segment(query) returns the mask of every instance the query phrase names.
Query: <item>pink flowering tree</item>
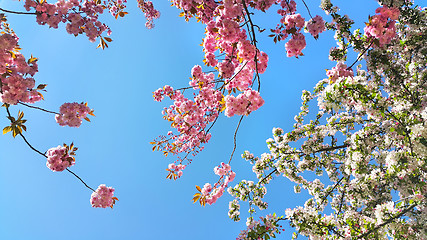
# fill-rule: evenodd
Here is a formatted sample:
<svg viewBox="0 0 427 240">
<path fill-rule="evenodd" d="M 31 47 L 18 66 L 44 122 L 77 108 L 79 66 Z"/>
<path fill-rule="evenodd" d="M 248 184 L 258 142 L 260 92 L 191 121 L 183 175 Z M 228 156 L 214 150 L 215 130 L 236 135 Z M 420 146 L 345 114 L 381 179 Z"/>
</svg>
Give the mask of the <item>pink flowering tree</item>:
<svg viewBox="0 0 427 240">
<path fill-rule="evenodd" d="M 27 128 L 25 124 L 24 113 L 19 110 L 17 118 L 12 116 L 11 109 L 18 105 L 45 112 L 54 116 L 57 123 L 61 126 L 80 127 L 84 119 L 90 122 L 89 115 L 94 116 L 94 110 L 89 107 L 87 103 L 65 103 L 61 105 L 58 112 L 47 110 L 33 105 L 44 99 L 42 92 L 46 91 L 47 84 L 36 84 L 34 77 L 38 71 L 37 58 L 32 56 L 27 59 L 20 53 L 21 48 L 18 44 L 19 38 L 8 23 L 5 14 L 34 15 L 37 23 L 41 25 L 47 25 L 51 28 L 65 27 L 67 32 L 75 36 L 84 35 L 92 42 L 99 40 L 98 48 L 105 49 L 112 40 L 109 36 L 112 32 L 107 25 L 99 20 L 100 15 L 107 11 L 115 18 L 126 16 L 126 0 L 111 1 L 113 0 L 101 1 L 60 0 L 55 3 L 49 3 L 44 0 L 25 0 L 24 7 L 28 12 L 21 12 L 0 8 L 0 35 L 0 98 L 7 117 L 10 121 L 10 125 L 3 128 L 3 134 L 11 133 L 13 137 L 19 136 L 33 150 L 47 160 L 46 166 L 54 172 L 68 171 L 93 192 L 90 201 L 93 207 L 112 207 L 117 199 L 114 195 L 114 189 L 101 184 L 96 191 L 88 185 L 75 173 L 68 168 L 76 164 L 76 148 L 73 143 L 51 148 L 44 152 L 39 150 L 30 143 L 24 135 Z M 159 18 L 159 13 L 153 7 L 151 2 L 139 1 L 139 6 L 145 14 L 147 19 L 147 27 L 153 27 L 153 19 Z"/>
<path fill-rule="evenodd" d="M 352 29 L 354 22 L 349 16 L 340 14 L 338 7 L 328 0 L 321 0 L 321 7 L 326 16 L 313 16 L 304 1 L 284 0 L 234 0 L 212 1 L 174 0 L 171 4 L 181 10 L 180 16 L 187 21 L 194 18 L 206 27 L 203 42 L 204 61 L 192 67 L 189 86 L 177 87 L 166 85 L 154 91 L 153 96 L 156 101 L 169 100 L 173 103 L 163 109 L 163 118 L 170 122 L 172 129 L 152 141 L 152 149 L 174 158 L 167 168 L 167 178 L 177 180 L 212 137 L 211 129 L 219 117 L 238 117 L 239 121 L 234 134 L 234 148 L 228 161 L 219 161 L 213 172 L 219 177 L 217 183 L 206 183 L 201 187 L 197 185 L 193 200 L 203 206 L 214 204 L 226 191 L 234 198 L 229 205 L 229 217 L 235 221 L 240 221 L 240 204 L 247 202 L 250 215 L 246 220 L 247 226 L 236 239 L 270 239 L 283 231 L 281 225 L 285 220 L 296 229 L 294 237 L 301 235 L 314 239 L 423 239 L 427 234 L 427 182 L 427 69 L 427 21 L 426 10 L 406 0 L 381 0 L 378 9 L 366 21 L 365 29 Z M 241 155 L 252 165 L 257 181 L 243 180 L 233 186 L 232 183 L 238 173 L 232 166 L 236 144 L 236 134 L 244 118 L 264 105 L 260 81 L 268 65 L 268 54 L 257 47 L 257 39 L 267 30 L 254 23 L 253 14 L 271 11 L 273 5 L 280 19 L 276 26 L 268 26 L 269 37 L 276 43 L 283 42 L 287 57 L 301 58 L 308 37 L 319 39 L 323 31 L 334 31 L 337 46 L 330 50 L 329 59 L 337 63 L 317 84 L 312 92 L 303 91 L 301 112 L 295 117 L 294 129 L 286 133 L 280 128 L 273 128 L 273 138 L 266 140 L 270 151 L 257 157 L 247 151 Z M 18 40 L 2 12 L 0 43 L 0 99 L 11 123 L 2 130 L 4 134 L 11 132 L 13 137 L 20 136 L 31 149 L 47 159 L 47 167 L 53 171 L 69 171 L 93 192 L 90 201 L 93 207 L 112 207 L 116 200 L 113 189 L 102 184 L 95 190 L 68 168 L 76 164 L 74 144 L 58 146 L 43 152 L 36 149 L 23 135 L 26 130 L 24 113 L 20 111 L 15 119 L 9 110 L 18 104 L 54 115 L 59 126 L 79 127 L 93 112 L 86 103 L 64 103 L 57 112 L 36 107 L 35 103 L 42 100 L 47 84 L 35 84 L 34 76 L 38 70 L 36 57 L 26 59 L 19 51 Z M 27 12 L 17 12 L 0 8 L 5 14 L 23 14 L 34 15 L 37 23 L 53 28 L 64 27 L 69 34 L 84 35 L 92 42 L 99 40 L 98 47 L 105 49 L 111 41 L 111 29 L 98 17 L 108 11 L 115 19 L 126 16 L 126 0 L 74 0 L 49 3 L 44 0 L 26 0 L 24 6 Z M 267 192 L 267 187 L 274 177 L 284 177 L 290 180 L 296 192 L 306 191 L 311 196 L 300 206 L 255 218 L 256 211 L 268 209 L 268 203 L 263 200 Z M 147 19 L 146 28 L 152 28 L 160 15 L 151 1 L 136 1 Z M 310 119 L 309 108 L 317 99 L 317 115 Z M 347 59 L 348 51 L 353 51 L 359 56 L 355 59 Z M 308 15 L 300 13 L 303 8 Z"/>
</svg>

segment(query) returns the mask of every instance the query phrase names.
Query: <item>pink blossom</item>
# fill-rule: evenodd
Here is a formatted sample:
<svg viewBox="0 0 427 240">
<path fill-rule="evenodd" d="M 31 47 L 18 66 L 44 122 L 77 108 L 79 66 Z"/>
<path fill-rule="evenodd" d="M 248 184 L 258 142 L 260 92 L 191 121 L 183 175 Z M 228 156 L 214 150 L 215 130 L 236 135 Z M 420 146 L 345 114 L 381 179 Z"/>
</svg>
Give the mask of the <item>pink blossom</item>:
<svg viewBox="0 0 427 240">
<path fill-rule="evenodd" d="M 160 16 L 160 12 L 154 8 L 152 1 L 138 0 L 138 6 L 142 11 L 145 15 L 146 20 L 147 20 L 145 25 L 146 27 L 146 28 L 150 29 L 154 27 L 153 21 L 155 20 L 153 19 L 158 19 Z"/>
<path fill-rule="evenodd" d="M 364 29 L 366 36 L 370 38 L 377 39 L 378 41 L 378 46 L 381 47 L 386 44 L 390 43 L 390 42 L 396 35 L 396 31 L 395 22 L 400 14 L 400 11 L 396 8 L 388 8 L 385 6 L 383 7 L 377 8 L 376 13 L 378 14 L 371 17 L 369 22 Z"/>
<path fill-rule="evenodd" d="M 91 198 L 90 200 L 92 207 L 99 208 L 105 208 L 110 207 L 112 208 L 115 203 L 115 200 L 119 200 L 117 198 L 113 197 L 114 195 L 114 188 L 110 187 L 106 187 L 106 185 L 102 184 L 96 189 L 96 191 L 91 194 Z"/>
<path fill-rule="evenodd" d="M 258 92 L 254 90 L 250 89 L 249 89 L 242 93 L 240 94 L 236 97 L 229 95 L 226 96 L 225 99 L 226 106 L 225 113 L 226 116 L 231 117 L 235 115 L 235 114 L 240 115 L 247 115 L 256 110 L 264 104 L 264 100 L 263 100 Z"/>
<path fill-rule="evenodd" d="M 337 62 L 336 66 L 331 69 L 332 70 L 327 70 L 326 74 L 329 78 L 331 82 L 335 82 L 339 77 L 350 77 L 354 76 L 353 70 L 350 68 L 351 69 L 347 69 L 347 65 L 345 63 L 341 62 Z"/>
<path fill-rule="evenodd" d="M 67 147 L 59 146 L 58 147 L 49 149 L 46 153 L 47 158 L 47 162 L 46 164 L 48 168 L 55 172 L 63 171 L 64 170 L 70 166 L 74 165 L 75 161 L 74 157 L 70 156 L 66 148 Z"/>
<path fill-rule="evenodd" d="M 294 56 L 297 57 L 301 55 L 302 55 L 302 50 L 306 47 L 306 43 L 304 35 L 300 33 L 295 33 L 297 34 L 293 34 L 291 39 L 285 44 L 285 47 L 287 52 L 287 56 L 290 57 Z"/>
<path fill-rule="evenodd" d="M 89 114 L 93 115 L 93 110 L 92 110 L 88 107 L 86 103 L 80 103 L 73 102 L 75 103 L 64 103 L 60 108 L 60 113 L 55 116 L 57 123 L 61 126 L 65 126 L 67 125 L 71 127 L 78 127 L 82 124 L 82 119 L 86 119 L 87 118 L 87 114 Z"/>
<path fill-rule="evenodd" d="M 325 22 L 321 16 L 317 15 L 315 17 L 309 20 L 306 24 L 307 31 L 313 36 L 313 37 L 318 38 L 318 34 L 326 30 L 325 23 Z"/>
</svg>

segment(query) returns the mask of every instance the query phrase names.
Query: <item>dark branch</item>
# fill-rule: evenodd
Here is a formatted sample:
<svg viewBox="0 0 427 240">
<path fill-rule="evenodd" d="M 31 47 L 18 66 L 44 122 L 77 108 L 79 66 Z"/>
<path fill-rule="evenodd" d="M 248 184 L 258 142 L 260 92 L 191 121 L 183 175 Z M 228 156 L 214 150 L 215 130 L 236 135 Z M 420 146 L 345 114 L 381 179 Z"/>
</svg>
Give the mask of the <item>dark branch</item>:
<svg viewBox="0 0 427 240">
<path fill-rule="evenodd" d="M 37 13 L 35 12 L 19 12 L 8 10 L 1 8 L 0 7 L 0 11 L 1 11 L 14 14 L 27 15 L 37 15 Z"/>
<path fill-rule="evenodd" d="M 47 110 L 39 107 L 33 106 L 27 104 L 22 102 L 18 102 L 18 103 L 27 107 L 43 111 L 49 113 L 61 115 L 61 114 L 56 112 Z"/>
<path fill-rule="evenodd" d="M 371 42 L 363 51 L 357 58 L 347 69 L 348 70 L 352 68 L 360 59 L 373 44 L 374 42 L 372 39 Z"/>
<path fill-rule="evenodd" d="M 89 186 L 77 175 L 73 172 L 67 168 L 66 170 L 80 180 L 86 187 L 94 192 L 96 191 Z"/>
<path fill-rule="evenodd" d="M 306 8 L 311 19 L 312 18 L 313 18 L 307 5 L 304 0 L 302 0 L 302 1 Z"/>
<path fill-rule="evenodd" d="M 236 142 L 237 132 L 244 117 L 243 115 L 240 119 L 235 131 L 234 136 L 234 146 L 228 163 L 229 165 L 231 161 L 237 146 Z"/>
<path fill-rule="evenodd" d="M 419 204 L 417 204 L 416 203 L 409 206 L 409 207 L 401 212 L 397 215 L 391 218 L 379 225 L 365 233 L 357 237 L 357 239 L 363 239 L 368 236 L 375 231 L 376 231 L 382 227 L 392 222 L 396 219 L 399 218 L 411 210 Z"/>
</svg>

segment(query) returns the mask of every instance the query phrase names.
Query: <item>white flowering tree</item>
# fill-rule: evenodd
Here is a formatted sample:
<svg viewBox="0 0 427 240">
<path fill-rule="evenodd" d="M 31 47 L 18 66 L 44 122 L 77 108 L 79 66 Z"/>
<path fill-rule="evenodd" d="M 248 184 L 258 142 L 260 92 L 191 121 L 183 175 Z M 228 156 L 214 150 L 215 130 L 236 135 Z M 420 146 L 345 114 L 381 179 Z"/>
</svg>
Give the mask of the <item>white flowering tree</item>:
<svg viewBox="0 0 427 240">
<path fill-rule="evenodd" d="M 295 229 L 294 238 L 300 235 L 315 239 L 427 239 L 427 68 L 427 22 L 426 11 L 406 1 L 389 1 L 381 1 L 383 6 L 377 9 L 376 15 L 370 17 L 364 32 L 350 29 L 353 23 L 349 17 L 340 15 L 337 8 L 329 1 L 322 1 L 321 7 L 332 16 L 333 22 L 327 25 L 329 29 L 335 30 L 338 47 L 330 51 L 330 59 L 337 62 L 337 66 L 327 72 L 328 78 L 319 81 L 312 92 L 304 91 L 302 95 L 303 104 L 292 131 L 286 133 L 280 128 L 273 128 L 273 138 L 266 140 L 270 151 L 257 157 L 247 151 L 241 156 L 253 165 L 253 171 L 258 178 L 258 182 L 244 180 L 227 191 L 236 198 L 230 204 L 229 216 L 235 220 L 239 220 L 241 202 L 248 202 L 251 215 L 247 220 L 247 229 L 240 234 L 239 239 L 268 239 L 281 231 L 281 221 L 288 221 Z M 296 193 L 307 191 L 310 196 L 303 205 L 257 219 L 251 216 L 257 209 L 267 209 L 267 203 L 263 201 L 268 185 L 275 177 L 284 177 L 292 181 Z M 359 53 L 359 59 L 364 59 L 365 67 L 359 66 L 355 73 L 343 63 L 350 49 Z M 317 115 L 309 112 L 309 108 L 314 108 L 317 101 Z"/>
</svg>

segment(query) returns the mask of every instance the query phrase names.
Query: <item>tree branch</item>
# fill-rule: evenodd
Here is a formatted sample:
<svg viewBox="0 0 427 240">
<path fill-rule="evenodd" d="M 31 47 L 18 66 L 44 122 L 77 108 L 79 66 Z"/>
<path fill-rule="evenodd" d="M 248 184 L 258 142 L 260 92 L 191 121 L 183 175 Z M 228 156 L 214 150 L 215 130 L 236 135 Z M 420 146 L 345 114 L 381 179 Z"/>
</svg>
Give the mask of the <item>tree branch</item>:
<svg viewBox="0 0 427 240">
<path fill-rule="evenodd" d="M 19 101 L 18 103 L 27 107 L 43 111 L 49 113 L 61 115 L 61 114 L 56 112 L 47 110 L 39 107 L 29 105 L 25 103 Z"/>
<path fill-rule="evenodd" d="M 242 121 L 244 117 L 243 115 L 240 119 L 235 131 L 234 136 L 234 146 L 228 163 L 229 165 L 231 161 L 237 146 L 236 142 L 237 132 Z"/>
<path fill-rule="evenodd" d="M 34 12 L 19 12 L 8 10 L 1 8 L 0 7 L 0 11 L 1 11 L 14 14 L 25 15 L 37 15 L 37 13 L 36 12 L 32 13 Z"/>
<path fill-rule="evenodd" d="M 67 168 L 66 169 L 66 170 L 80 180 L 86 187 L 94 192 L 95 192 L 95 190 L 89 186 L 76 174 Z"/>
<path fill-rule="evenodd" d="M 374 228 L 363 234 L 358 236 L 357 239 L 362 239 L 368 236 L 375 231 L 388 224 L 392 222 L 396 219 L 401 217 L 402 216 L 406 213 L 408 212 L 418 205 L 419 204 L 415 204 L 417 203 L 410 205 L 409 207 L 401 212 L 397 215 L 391 218 L 379 225 Z"/>
</svg>

